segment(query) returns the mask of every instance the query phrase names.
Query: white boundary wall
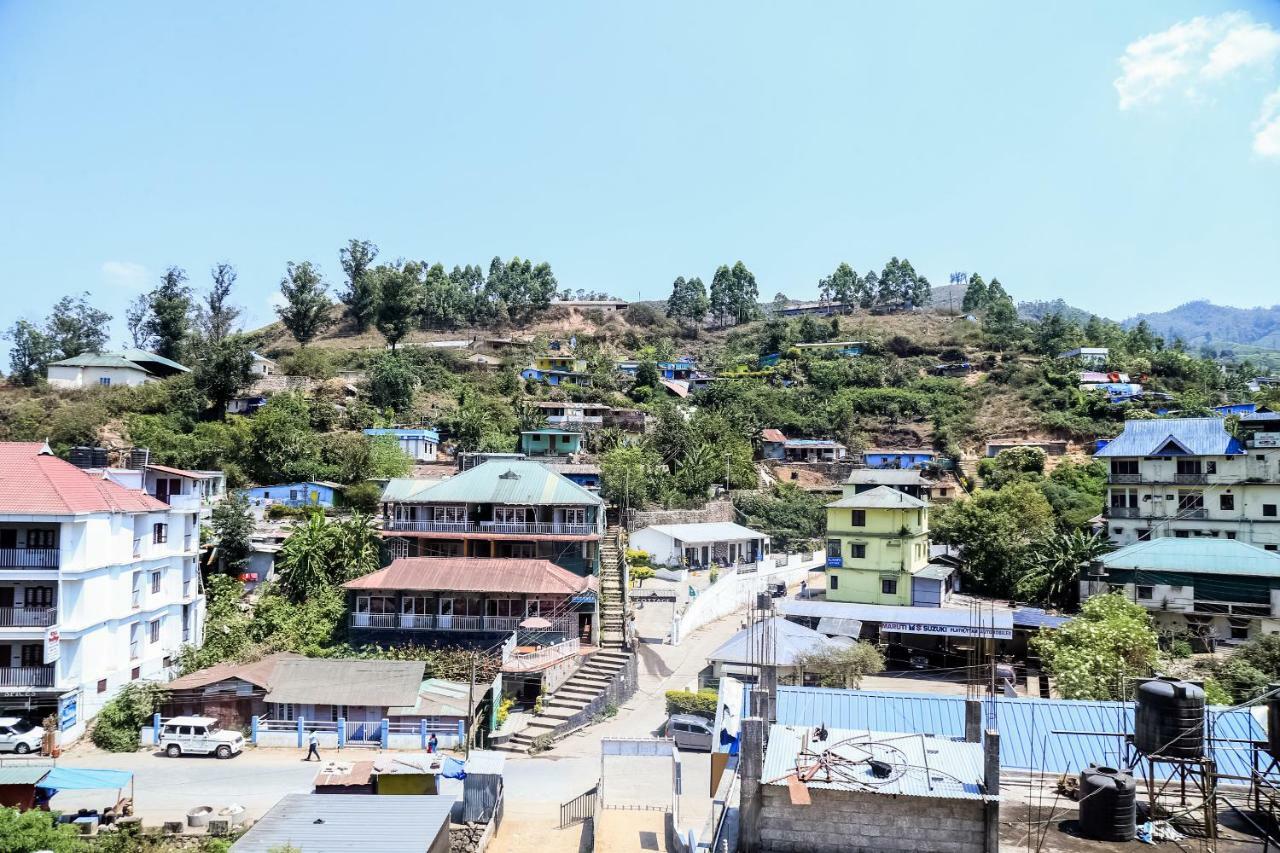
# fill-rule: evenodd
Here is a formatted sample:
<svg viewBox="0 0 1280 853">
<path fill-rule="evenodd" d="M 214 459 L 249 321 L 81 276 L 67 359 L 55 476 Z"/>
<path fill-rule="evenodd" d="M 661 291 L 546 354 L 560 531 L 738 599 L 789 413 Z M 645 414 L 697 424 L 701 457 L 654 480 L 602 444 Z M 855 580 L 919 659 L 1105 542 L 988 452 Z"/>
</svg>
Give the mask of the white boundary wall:
<svg viewBox="0 0 1280 853">
<path fill-rule="evenodd" d="M 743 566 L 724 570 L 716 582 L 698 594 L 683 611 L 673 617 L 670 644 L 676 645 L 702 626 L 736 612 L 747 610 L 755 595 L 766 590 L 768 584 L 782 582 L 791 587 L 806 579 L 812 569 L 825 566 L 825 551 L 790 555 L 786 566 L 778 568 L 771 557 L 754 564 L 755 571 L 743 571 Z"/>
</svg>

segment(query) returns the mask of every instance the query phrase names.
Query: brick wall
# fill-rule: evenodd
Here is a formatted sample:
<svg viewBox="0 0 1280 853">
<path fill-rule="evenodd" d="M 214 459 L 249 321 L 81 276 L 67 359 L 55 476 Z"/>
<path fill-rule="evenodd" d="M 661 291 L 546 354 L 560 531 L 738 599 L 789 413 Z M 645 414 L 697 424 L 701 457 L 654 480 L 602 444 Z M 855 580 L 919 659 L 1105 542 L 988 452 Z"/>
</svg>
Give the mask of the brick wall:
<svg viewBox="0 0 1280 853">
<path fill-rule="evenodd" d="M 807 806 L 792 805 L 785 786 L 763 785 L 763 806 L 760 820 L 762 849 L 766 853 L 879 853 L 883 851 L 927 851 L 934 853 L 981 853 L 984 849 L 984 807 L 981 801 L 894 796 L 810 788 L 812 804 Z"/>
<path fill-rule="evenodd" d="M 733 522 L 737 520 L 731 501 L 721 499 L 710 501 L 703 509 L 636 511 L 630 512 L 630 528 L 634 530 L 661 524 L 683 524 L 717 522 Z"/>
</svg>

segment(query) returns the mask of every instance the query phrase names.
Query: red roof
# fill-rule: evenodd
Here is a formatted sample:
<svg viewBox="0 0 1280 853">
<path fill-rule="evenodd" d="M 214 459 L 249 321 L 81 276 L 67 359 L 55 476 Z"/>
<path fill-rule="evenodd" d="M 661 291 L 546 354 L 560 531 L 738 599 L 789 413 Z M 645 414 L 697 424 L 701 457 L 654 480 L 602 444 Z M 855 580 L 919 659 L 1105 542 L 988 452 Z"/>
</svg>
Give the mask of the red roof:
<svg viewBox="0 0 1280 853">
<path fill-rule="evenodd" d="M 388 567 L 346 583 L 344 588 L 359 590 L 390 590 L 480 592 L 506 592 L 522 594 L 548 594 L 571 595 L 593 588 L 592 578 L 581 577 L 546 560 L 524 559 L 437 557 L 403 557 L 394 560 Z"/>
<path fill-rule="evenodd" d="M 214 475 L 211 474 L 201 473 L 153 463 L 149 463 L 146 467 L 150 470 L 170 475 L 192 479 L 208 479 Z"/>
<path fill-rule="evenodd" d="M 761 433 L 763 441 L 771 443 L 782 443 L 787 440 L 785 436 L 779 429 L 763 429 Z"/>
<path fill-rule="evenodd" d="M 168 506 L 143 492 L 129 489 L 99 475 L 92 475 L 47 452 L 46 445 L 39 443 L 0 442 L 0 514 L 39 515 L 62 515 L 101 512 L 133 513 L 169 510 Z"/>
</svg>

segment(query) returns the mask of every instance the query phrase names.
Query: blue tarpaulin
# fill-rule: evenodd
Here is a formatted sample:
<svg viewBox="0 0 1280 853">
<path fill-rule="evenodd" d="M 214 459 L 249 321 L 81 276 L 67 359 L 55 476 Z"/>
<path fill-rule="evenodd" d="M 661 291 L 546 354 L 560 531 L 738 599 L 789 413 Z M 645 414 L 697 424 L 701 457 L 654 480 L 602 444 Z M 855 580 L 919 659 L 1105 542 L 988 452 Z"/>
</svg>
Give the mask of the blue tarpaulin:
<svg viewBox="0 0 1280 853">
<path fill-rule="evenodd" d="M 64 767 L 55 767 L 38 783 L 37 787 L 54 790 L 123 789 L 131 783 L 133 776 L 132 772 L 106 769 L 87 769 Z"/>
<path fill-rule="evenodd" d="M 458 779 L 464 779 L 468 776 L 465 771 L 465 764 L 457 759 L 450 757 L 445 757 L 443 766 L 442 775 L 447 778 Z"/>
</svg>

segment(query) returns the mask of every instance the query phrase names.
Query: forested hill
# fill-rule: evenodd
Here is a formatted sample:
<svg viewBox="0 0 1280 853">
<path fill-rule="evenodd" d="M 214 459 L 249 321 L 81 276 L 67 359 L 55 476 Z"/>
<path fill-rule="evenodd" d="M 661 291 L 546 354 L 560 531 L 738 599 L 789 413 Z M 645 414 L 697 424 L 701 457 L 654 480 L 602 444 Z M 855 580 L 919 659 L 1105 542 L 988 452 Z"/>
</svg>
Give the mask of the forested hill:
<svg viewBox="0 0 1280 853">
<path fill-rule="evenodd" d="M 1124 326 L 1131 327 L 1144 320 L 1155 332 L 1169 339 L 1179 338 L 1190 345 L 1220 348 L 1228 344 L 1240 344 L 1269 349 L 1280 349 L 1280 306 L 1245 308 L 1214 305 L 1204 299 L 1186 303 L 1168 311 L 1140 314 L 1124 322 Z"/>
</svg>

